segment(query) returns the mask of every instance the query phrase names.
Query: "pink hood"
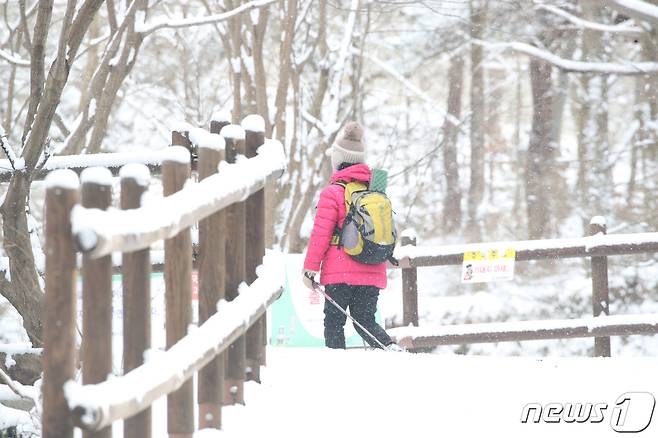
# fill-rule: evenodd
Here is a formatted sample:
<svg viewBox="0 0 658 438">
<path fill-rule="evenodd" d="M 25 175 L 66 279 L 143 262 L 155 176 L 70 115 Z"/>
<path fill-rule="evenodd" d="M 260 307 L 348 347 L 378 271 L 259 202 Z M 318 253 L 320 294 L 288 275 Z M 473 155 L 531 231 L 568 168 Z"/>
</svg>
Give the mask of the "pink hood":
<svg viewBox="0 0 658 438">
<path fill-rule="evenodd" d="M 369 167 L 365 164 L 356 164 L 339 171 L 334 172 L 330 179 L 330 185 L 338 181 L 343 181 L 350 182 L 354 181 L 369 182 L 371 178 L 371 171 Z"/>
</svg>

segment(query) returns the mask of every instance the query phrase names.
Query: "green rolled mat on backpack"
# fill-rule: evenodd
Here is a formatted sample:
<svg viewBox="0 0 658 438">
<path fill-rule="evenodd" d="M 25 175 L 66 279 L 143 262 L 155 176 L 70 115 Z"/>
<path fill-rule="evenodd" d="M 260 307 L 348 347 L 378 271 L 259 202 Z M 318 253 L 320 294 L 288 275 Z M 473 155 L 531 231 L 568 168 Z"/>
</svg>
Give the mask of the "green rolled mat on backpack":
<svg viewBox="0 0 658 438">
<path fill-rule="evenodd" d="M 372 169 L 371 179 L 369 185 L 369 190 L 378 192 L 385 193 L 387 186 L 388 172 L 384 170 L 380 169 Z"/>
</svg>

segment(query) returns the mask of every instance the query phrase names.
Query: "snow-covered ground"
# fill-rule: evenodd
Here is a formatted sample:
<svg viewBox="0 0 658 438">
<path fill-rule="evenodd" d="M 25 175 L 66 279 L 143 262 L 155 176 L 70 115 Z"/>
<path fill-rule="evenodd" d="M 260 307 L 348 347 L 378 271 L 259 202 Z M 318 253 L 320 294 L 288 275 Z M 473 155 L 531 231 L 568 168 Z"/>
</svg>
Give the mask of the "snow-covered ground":
<svg viewBox="0 0 658 438">
<path fill-rule="evenodd" d="M 658 384 L 653 376 L 658 365 L 658 358 L 546 358 L 411 354 L 356 350 L 340 351 L 317 349 L 270 347 L 267 352 L 268 364 L 262 371 L 262 384 L 246 383 L 245 405 L 225 407 L 223 411 L 223 430 L 201 430 L 194 435 L 198 438 L 270 437 L 312 437 L 316 438 L 344 436 L 409 437 L 471 437 L 475 436 L 538 437 L 608 437 L 619 436 L 612 428 L 618 417 L 617 403 L 624 408 L 627 427 L 646 423 L 654 413 L 645 402 L 658 396 Z M 153 406 L 153 437 L 166 438 L 166 398 L 161 398 Z M 565 414 L 555 411 L 576 405 L 592 415 L 585 422 L 565 422 Z M 658 420 L 653 419 L 645 430 L 632 436 L 653 437 L 658 433 Z M 527 411 L 529 421 L 523 424 L 524 406 L 542 407 L 543 415 L 535 417 L 537 410 Z M 113 438 L 122 437 L 121 421 L 114 424 Z M 624 404 L 620 395 L 632 393 L 630 403 Z M 557 423 L 547 423 L 552 417 Z"/>
<path fill-rule="evenodd" d="M 525 437 L 592 437 L 619 436 L 609 425 L 617 399 L 623 393 L 634 391 L 651 393 L 654 397 L 658 395 L 658 383 L 653 377 L 658 361 L 654 358 L 554 358 L 550 359 L 389 353 L 377 351 L 333 351 L 325 349 L 273 348 L 268 349 L 268 366 L 263 369 L 263 384 L 248 383 L 246 387 L 246 405 L 225 408 L 223 412 L 224 431 L 200 431 L 196 437 L 337 437 L 342 436 L 405 437 L 465 437 L 488 436 Z M 521 423 L 523 407 L 529 404 L 607 403 L 601 423 L 543 423 Z M 657 436 L 658 420 L 654 420 L 647 429 L 635 436 Z M 641 414 L 631 402 L 627 417 Z"/>
</svg>

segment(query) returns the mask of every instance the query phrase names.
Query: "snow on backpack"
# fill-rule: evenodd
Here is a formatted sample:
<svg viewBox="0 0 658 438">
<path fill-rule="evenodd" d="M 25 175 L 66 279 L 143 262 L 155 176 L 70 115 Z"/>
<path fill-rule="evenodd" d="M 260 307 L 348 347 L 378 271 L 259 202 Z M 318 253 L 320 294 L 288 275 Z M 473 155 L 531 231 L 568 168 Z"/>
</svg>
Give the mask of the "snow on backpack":
<svg viewBox="0 0 658 438">
<path fill-rule="evenodd" d="M 394 264 L 393 252 L 397 239 L 391 202 L 384 193 L 377 191 L 371 191 L 366 183 L 338 181 L 334 183 L 344 188 L 345 195 L 346 215 L 342 229 L 336 227 L 332 242 L 342 248 L 349 255 L 358 262 L 366 264 L 379 264 L 389 260 Z"/>
</svg>

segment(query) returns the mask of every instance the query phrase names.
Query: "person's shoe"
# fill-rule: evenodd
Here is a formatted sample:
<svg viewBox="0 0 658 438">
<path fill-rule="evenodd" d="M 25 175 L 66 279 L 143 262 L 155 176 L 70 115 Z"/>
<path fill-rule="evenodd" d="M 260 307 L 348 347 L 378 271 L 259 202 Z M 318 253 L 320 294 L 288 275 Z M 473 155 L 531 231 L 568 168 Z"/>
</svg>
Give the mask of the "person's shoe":
<svg viewBox="0 0 658 438">
<path fill-rule="evenodd" d="M 387 350 L 389 351 L 396 352 L 406 352 L 408 351 L 395 343 L 392 343 L 387 346 Z"/>
</svg>

